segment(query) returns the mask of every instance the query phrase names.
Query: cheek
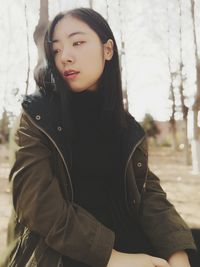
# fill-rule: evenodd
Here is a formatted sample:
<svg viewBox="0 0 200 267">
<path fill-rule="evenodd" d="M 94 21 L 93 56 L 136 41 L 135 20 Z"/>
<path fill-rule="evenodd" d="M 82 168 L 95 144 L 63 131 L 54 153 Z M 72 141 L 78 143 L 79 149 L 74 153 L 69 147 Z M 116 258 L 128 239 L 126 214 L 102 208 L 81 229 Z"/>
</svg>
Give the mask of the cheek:
<svg viewBox="0 0 200 267">
<path fill-rule="evenodd" d="M 85 60 L 85 61 L 87 64 L 88 68 L 92 73 L 95 72 L 102 72 L 104 68 L 105 62 L 104 56 L 102 50 L 91 47 L 90 51 L 88 55 Z M 85 55 L 86 57 L 86 54 Z"/>
<path fill-rule="evenodd" d="M 83 56 L 87 57 L 88 60 L 93 61 L 99 61 L 103 59 L 101 58 L 104 58 L 103 50 L 102 46 L 98 43 L 92 43 L 87 46 L 87 48 L 85 45 L 85 49 L 81 52 L 83 52 Z"/>
<path fill-rule="evenodd" d="M 59 59 L 55 59 L 54 62 L 57 69 L 61 74 L 63 71 L 63 69 L 61 61 Z"/>
<path fill-rule="evenodd" d="M 98 82 L 102 75 L 104 69 L 104 65 L 102 61 L 100 62 L 91 62 L 90 67 L 89 67 L 85 77 L 85 81 L 87 81 L 89 87 L 90 86 L 92 85 L 90 84 L 96 84 Z"/>
</svg>

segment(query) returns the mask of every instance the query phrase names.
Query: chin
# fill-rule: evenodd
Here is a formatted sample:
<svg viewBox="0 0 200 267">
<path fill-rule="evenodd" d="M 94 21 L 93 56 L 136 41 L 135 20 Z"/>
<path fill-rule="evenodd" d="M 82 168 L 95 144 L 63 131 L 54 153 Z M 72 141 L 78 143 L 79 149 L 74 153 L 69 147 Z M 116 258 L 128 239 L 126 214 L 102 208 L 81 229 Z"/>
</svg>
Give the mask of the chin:
<svg viewBox="0 0 200 267">
<path fill-rule="evenodd" d="M 70 81 L 65 81 L 69 87 L 69 89 L 73 92 L 83 92 L 87 90 L 89 91 L 93 91 L 97 90 L 99 81 L 98 79 L 93 79 L 95 80 L 82 81 L 78 80 Z"/>
<path fill-rule="evenodd" d="M 93 91 L 97 90 L 97 86 L 95 85 L 91 86 L 83 87 L 74 87 L 76 86 L 70 87 L 71 92 L 72 91 L 73 92 L 78 92 L 76 93 L 80 92 L 89 91 Z"/>
<path fill-rule="evenodd" d="M 74 88 L 70 87 L 70 89 L 72 92 L 76 92 L 79 93 L 83 92 L 87 90 L 87 88 Z"/>
</svg>

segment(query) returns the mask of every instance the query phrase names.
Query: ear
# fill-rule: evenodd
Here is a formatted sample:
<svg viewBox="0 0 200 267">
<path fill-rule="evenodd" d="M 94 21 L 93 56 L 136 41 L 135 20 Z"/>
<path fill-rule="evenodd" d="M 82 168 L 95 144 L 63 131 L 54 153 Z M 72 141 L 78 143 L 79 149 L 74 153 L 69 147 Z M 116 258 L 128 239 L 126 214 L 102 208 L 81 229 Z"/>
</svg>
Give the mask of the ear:
<svg viewBox="0 0 200 267">
<path fill-rule="evenodd" d="M 112 39 L 108 39 L 108 40 L 104 45 L 103 43 L 104 49 L 104 56 L 105 60 L 111 60 L 114 52 L 113 50 L 114 44 Z"/>
</svg>

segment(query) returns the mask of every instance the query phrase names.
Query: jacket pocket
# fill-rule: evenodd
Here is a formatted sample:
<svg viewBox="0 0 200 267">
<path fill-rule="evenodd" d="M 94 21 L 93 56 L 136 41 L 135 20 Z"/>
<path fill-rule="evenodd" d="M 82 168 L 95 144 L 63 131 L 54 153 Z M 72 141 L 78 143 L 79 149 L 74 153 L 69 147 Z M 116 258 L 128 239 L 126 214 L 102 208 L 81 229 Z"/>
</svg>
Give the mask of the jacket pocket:
<svg viewBox="0 0 200 267">
<path fill-rule="evenodd" d="M 6 266 L 4 267 L 25 267 L 27 262 L 32 254 L 34 250 L 37 245 L 38 241 L 38 236 L 33 234 L 26 228 L 25 227 L 24 233 L 17 238 L 17 241 L 13 241 L 15 242 L 14 248 L 10 251 L 9 255 L 9 261 L 8 261 Z"/>
<path fill-rule="evenodd" d="M 47 247 L 44 242 L 42 238 L 41 238 L 37 246 L 33 252 L 31 256 L 26 265 L 26 267 L 37 267 L 41 266 L 42 267 L 41 262 L 43 257 L 44 257 Z"/>
<path fill-rule="evenodd" d="M 14 244 L 11 244 L 9 260 L 5 266 L 6 267 L 12 267 L 16 266 L 16 260 L 18 256 L 20 249 L 22 241 L 22 237 L 20 236 L 21 237 L 17 237 L 19 238 L 12 243 Z"/>
<path fill-rule="evenodd" d="M 62 257 L 59 253 L 47 246 L 47 245 L 45 242 L 43 237 L 41 237 L 39 242 L 25 266 L 26 267 L 63 267 L 62 261 Z"/>
</svg>

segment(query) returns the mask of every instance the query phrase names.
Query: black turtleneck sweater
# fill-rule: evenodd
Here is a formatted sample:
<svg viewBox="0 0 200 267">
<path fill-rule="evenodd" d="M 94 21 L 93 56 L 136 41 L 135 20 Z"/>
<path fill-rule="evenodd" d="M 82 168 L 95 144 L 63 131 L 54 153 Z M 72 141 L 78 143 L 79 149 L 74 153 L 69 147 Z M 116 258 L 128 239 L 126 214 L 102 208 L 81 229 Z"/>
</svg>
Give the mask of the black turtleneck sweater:
<svg viewBox="0 0 200 267">
<path fill-rule="evenodd" d="M 72 93 L 70 101 L 71 109 L 71 113 L 74 130 L 72 145 L 72 166 L 71 173 L 74 192 L 74 201 L 93 214 L 96 218 L 107 226 L 111 228 L 111 221 L 108 202 L 110 203 L 109 199 L 111 195 L 111 188 L 112 182 L 119 174 L 120 160 L 119 158 L 120 154 L 119 137 L 113 133 L 112 139 L 109 135 L 106 135 L 106 130 L 102 131 L 103 124 L 100 121 L 102 106 L 102 98 L 99 92 L 95 91 L 85 91 L 80 93 Z"/>
<path fill-rule="evenodd" d="M 101 121 L 101 114 L 103 102 L 102 97 L 98 91 L 85 91 L 80 93 L 70 93 L 70 114 L 72 123 L 73 133 L 71 146 L 72 160 L 72 165 L 70 170 L 74 194 L 74 202 L 80 205 L 88 211 L 102 223 L 111 229 L 113 229 L 110 208 L 110 198 L 112 194 L 112 188 L 113 180 L 119 176 L 119 168 L 120 164 L 119 155 L 119 137 L 113 133 L 112 139 L 110 134 L 106 135 L 106 129 L 102 129 L 103 125 Z M 87 265 L 73 260 L 67 257 L 63 257 L 64 266 L 77 267 L 87 267 Z"/>
<path fill-rule="evenodd" d="M 124 175 L 121 164 L 121 158 L 120 131 L 117 131 L 111 123 L 108 135 L 107 130 L 101 120 L 101 114 L 103 99 L 98 91 L 85 91 L 80 93 L 70 93 L 70 110 L 73 127 L 73 135 L 71 147 L 72 157 L 72 165 L 70 170 L 74 193 L 74 202 L 80 205 L 88 211 L 102 223 L 115 232 L 115 241 L 114 248 L 120 251 L 129 252 L 145 252 L 149 250 L 146 247 L 146 240 L 138 226 L 130 221 L 128 217 L 124 205 L 123 196 Z M 63 256 L 64 266 L 77 267 L 86 267 L 88 266 Z"/>
</svg>

